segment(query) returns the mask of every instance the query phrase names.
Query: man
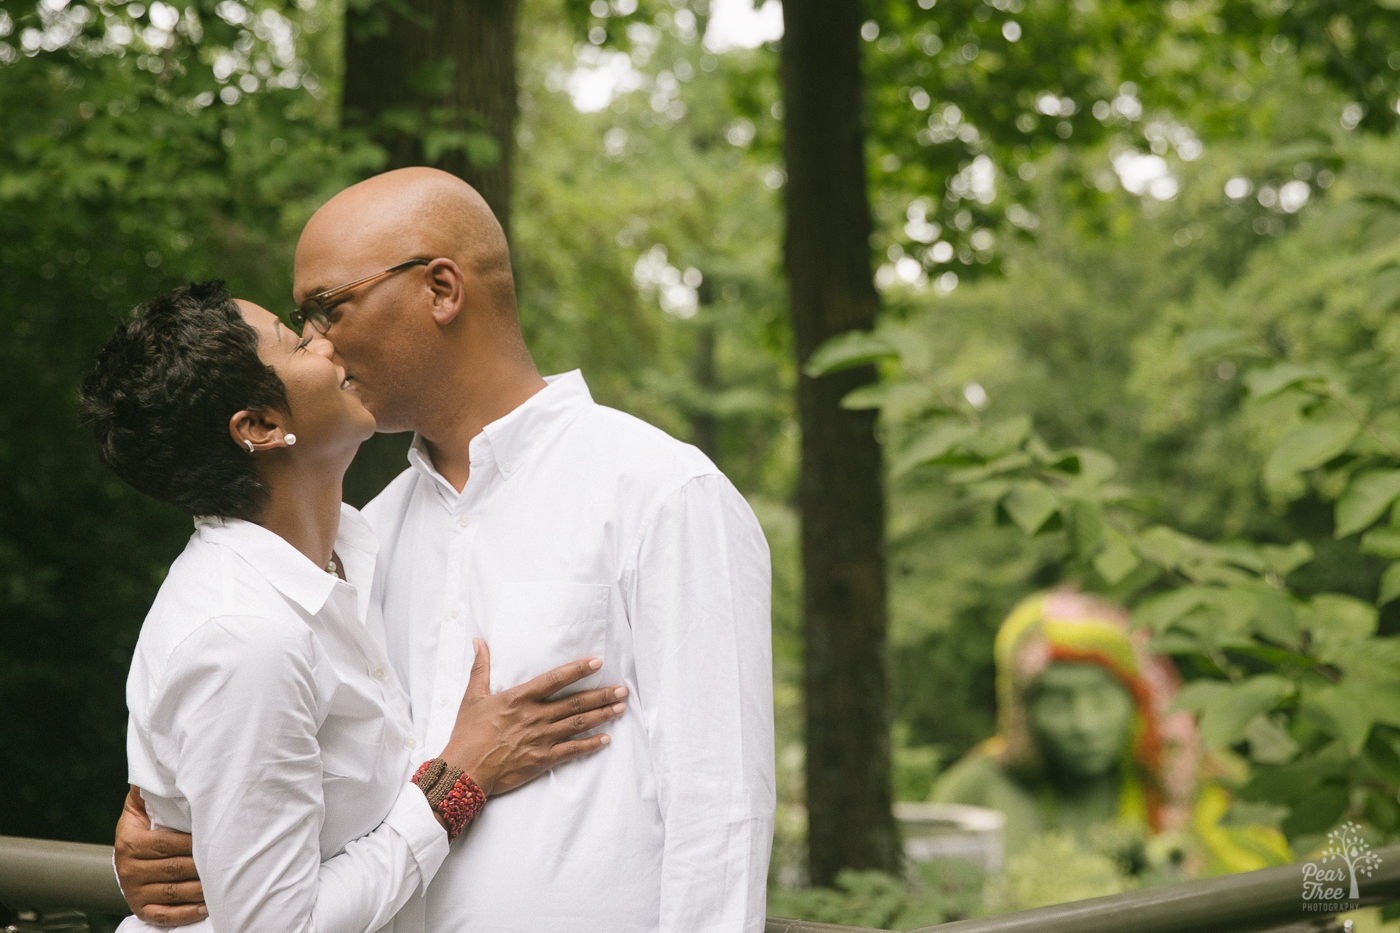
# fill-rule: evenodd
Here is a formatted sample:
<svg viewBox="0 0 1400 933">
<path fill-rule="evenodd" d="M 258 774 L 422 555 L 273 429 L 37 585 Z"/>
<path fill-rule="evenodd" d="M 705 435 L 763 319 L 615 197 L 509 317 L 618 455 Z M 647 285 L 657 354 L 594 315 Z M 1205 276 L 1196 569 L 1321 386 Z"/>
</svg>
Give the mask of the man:
<svg viewBox="0 0 1400 933">
<path fill-rule="evenodd" d="M 493 800 L 454 849 L 428 891 L 400 914 L 395 930 L 761 931 L 774 804 L 768 551 L 759 527 L 737 491 L 702 453 L 631 417 L 595 404 L 578 372 L 542 379 L 520 334 L 508 245 L 493 213 L 475 190 L 446 172 L 414 167 L 376 176 L 334 196 L 307 223 L 296 249 L 294 292 L 307 325 L 327 333 L 348 380 L 384 431 L 415 431 L 408 469 L 365 509 L 382 542 L 376 587 L 383 606 L 385 646 L 411 696 L 418 748 L 440 748 L 467 680 L 474 636 L 490 645 L 494 683 L 512 684 L 572 658 L 595 655 L 605 660 L 595 679 L 630 688 L 629 712 L 612 726 L 608 753 L 566 765 L 520 790 Z M 151 881 L 146 862 L 124 856 L 122 821 L 117 864 L 129 893 Z"/>
</svg>

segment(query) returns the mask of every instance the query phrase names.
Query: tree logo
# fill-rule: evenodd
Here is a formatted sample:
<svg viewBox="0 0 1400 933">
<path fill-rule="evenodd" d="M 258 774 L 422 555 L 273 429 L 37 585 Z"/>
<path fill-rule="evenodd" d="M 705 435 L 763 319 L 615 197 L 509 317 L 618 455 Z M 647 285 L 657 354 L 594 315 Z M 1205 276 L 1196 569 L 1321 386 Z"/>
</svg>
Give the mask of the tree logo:
<svg viewBox="0 0 1400 933">
<path fill-rule="evenodd" d="M 1361 834 L 1361 828 L 1353 822 L 1348 822 L 1328 833 L 1328 844 L 1317 861 L 1303 864 L 1303 898 L 1305 911 L 1338 912 L 1355 909 L 1359 906 L 1359 879 L 1373 874 L 1381 866 L 1381 859 Z"/>
</svg>

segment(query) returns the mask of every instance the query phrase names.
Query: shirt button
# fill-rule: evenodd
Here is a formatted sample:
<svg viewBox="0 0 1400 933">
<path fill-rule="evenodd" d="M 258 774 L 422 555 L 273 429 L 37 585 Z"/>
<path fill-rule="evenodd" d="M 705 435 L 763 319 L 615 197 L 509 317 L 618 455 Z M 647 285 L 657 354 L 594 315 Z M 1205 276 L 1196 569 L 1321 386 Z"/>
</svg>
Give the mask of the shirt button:
<svg viewBox="0 0 1400 933">
<path fill-rule="evenodd" d="M 385 672 L 383 668 L 376 668 L 370 673 L 374 680 L 379 681 L 383 681 L 385 678 Z"/>
<path fill-rule="evenodd" d="M 406 749 L 411 750 L 415 749 L 417 745 L 415 738 L 410 736 L 405 739 L 404 746 Z"/>
<path fill-rule="evenodd" d="M 462 528 L 466 528 L 469 524 L 469 520 L 466 515 L 462 515 L 458 517 L 457 522 L 458 526 Z"/>
</svg>

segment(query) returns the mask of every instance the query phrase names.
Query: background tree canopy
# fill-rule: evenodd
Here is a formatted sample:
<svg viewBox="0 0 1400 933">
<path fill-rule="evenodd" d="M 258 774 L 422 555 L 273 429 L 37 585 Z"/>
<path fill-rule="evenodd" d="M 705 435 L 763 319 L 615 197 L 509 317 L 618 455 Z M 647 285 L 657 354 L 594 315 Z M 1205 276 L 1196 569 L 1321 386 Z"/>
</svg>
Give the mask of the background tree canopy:
<svg viewBox="0 0 1400 933">
<path fill-rule="evenodd" d="M 991 730 L 991 632 L 1010 606 L 1033 589 L 1066 579 L 1124 601 L 1177 659 L 1208 742 L 1251 763 L 1240 798 L 1275 808 L 1300 853 L 1347 817 L 1383 838 L 1400 833 L 1397 597 L 1400 593 L 1400 159 L 1400 1 L 1289 0 L 1047 3 L 1030 0 L 867 0 L 849 20 L 857 95 L 874 314 L 856 333 L 811 354 L 790 325 L 804 293 L 783 250 L 796 234 L 784 203 L 796 158 L 778 42 L 724 48 L 709 33 L 714 0 L 530 0 L 514 5 L 513 114 L 414 101 L 481 79 L 437 50 L 397 64 L 412 95 L 371 100 L 344 48 L 403 55 L 392 17 L 439 15 L 432 2 L 19 0 L 0 12 L 0 387 L 0 689 L 7 768 L 0 833 L 107 842 L 124 790 L 122 682 L 141 617 L 189 525 L 106 475 L 74 418 L 75 387 L 118 314 L 178 281 L 216 277 L 273 310 L 288 304 L 291 246 L 308 213 L 336 188 L 406 158 L 466 166 L 507 186 L 526 330 L 542 369 L 584 368 L 597 396 L 705 447 L 753 502 L 774 547 L 781 823 L 774 872 L 804 877 L 803 747 L 844 748 L 846 722 L 803 721 L 802 472 L 798 382 L 863 372 L 839 394 L 881 450 L 885 623 L 872 630 L 874 664 L 885 659 L 892 773 L 885 796 L 920 800 L 939 769 Z M 835 190 L 817 194 L 809 226 L 838 216 Z M 393 455 L 354 494 L 370 494 Z M 88 793 L 55 794 L 55 777 Z"/>
</svg>

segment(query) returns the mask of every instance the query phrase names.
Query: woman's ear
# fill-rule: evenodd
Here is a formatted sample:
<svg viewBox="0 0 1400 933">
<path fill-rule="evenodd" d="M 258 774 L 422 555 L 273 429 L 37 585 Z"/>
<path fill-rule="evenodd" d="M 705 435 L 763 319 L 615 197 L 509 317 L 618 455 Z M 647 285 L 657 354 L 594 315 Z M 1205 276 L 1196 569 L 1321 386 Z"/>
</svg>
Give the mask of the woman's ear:
<svg viewBox="0 0 1400 933">
<path fill-rule="evenodd" d="M 460 314 L 463 307 L 465 295 L 465 279 L 463 271 L 453 260 L 446 258 L 439 258 L 432 261 L 428 268 L 433 299 L 433 318 L 440 327 L 448 325 Z"/>
<path fill-rule="evenodd" d="M 287 446 L 282 442 L 281 417 L 277 412 L 268 410 L 242 410 L 231 416 L 229 423 L 229 432 L 233 442 L 248 453 L 252 453 L 257 450 Z"/>
</svg>

